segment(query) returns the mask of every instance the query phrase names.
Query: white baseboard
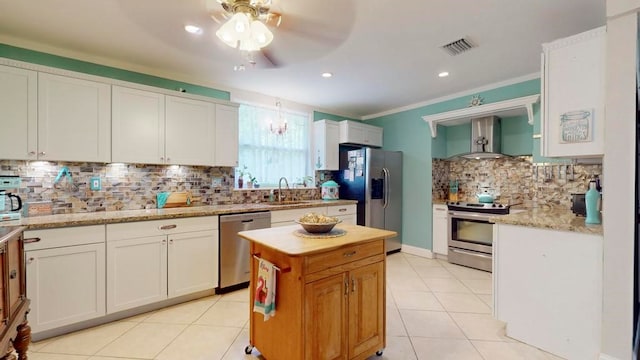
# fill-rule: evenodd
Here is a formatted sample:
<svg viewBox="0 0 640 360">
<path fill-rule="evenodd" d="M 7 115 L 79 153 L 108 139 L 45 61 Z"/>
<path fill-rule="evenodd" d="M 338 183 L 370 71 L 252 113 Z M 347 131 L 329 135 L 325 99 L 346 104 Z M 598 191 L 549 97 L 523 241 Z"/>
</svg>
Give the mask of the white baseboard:
<svg viewBox="0 0 640 360">
<path fill-rule="evenodd" d="M 621 360 L 621 359 L 601 353 L 599 357 L 599 360 Z"/>
<path fill-rule="evenodd" d="M 402 252 L 426 258 L 433 259 L 434 257 L 434 253 L 430 250 L 418 247 L 402 244 L 401 251 Z"/>
</svg>

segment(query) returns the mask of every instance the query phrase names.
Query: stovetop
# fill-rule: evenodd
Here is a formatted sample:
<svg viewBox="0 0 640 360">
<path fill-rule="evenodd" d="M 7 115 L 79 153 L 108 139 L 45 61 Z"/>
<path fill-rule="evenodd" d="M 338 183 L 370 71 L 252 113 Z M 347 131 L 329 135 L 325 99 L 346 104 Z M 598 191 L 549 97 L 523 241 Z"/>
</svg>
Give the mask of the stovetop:
<svg viewBox="0 0 640 360">
<path fill-rule="evenodd" d="M 460 201 L 454 202 L 448 202 L 447 206 L 449 210 L 460 211 L 472 212 L 494 214 L 509 214 L 510 206 L 497 203 L 472 203 Z"/>
</svg>

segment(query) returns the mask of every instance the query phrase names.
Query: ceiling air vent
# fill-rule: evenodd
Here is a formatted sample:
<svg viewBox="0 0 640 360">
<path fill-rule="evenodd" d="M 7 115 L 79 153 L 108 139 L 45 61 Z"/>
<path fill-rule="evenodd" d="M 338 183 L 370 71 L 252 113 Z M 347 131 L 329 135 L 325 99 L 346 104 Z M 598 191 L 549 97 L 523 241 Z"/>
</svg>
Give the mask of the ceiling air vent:
<svg viewBox="0 0 640 360">
<path fill-rule="evenodd" d="M 460 39 L 440 47 L 445 50 L 449 55 L 454 56 L 476 47 L 470 40 L 463 38 Z"/>
</svg>

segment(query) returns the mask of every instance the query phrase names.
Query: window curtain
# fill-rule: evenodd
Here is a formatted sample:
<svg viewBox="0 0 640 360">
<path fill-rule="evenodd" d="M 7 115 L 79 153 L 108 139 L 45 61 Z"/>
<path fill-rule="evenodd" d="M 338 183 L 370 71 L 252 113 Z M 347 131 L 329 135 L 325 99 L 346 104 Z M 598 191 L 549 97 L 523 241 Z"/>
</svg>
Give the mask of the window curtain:
<svg viewBox="0 0 640 360">
<path fill-rule="evenodd" d="M 284 176 L 291 186 L 294 182 L 301 182 L 305 176 L 311 176 L 310 161 L 310 118 L 308 114 L 297 113 L 283 109 L 279 113 L 276 109 L 251 105 L 241 104 L 239 108 L 239 170 L 245 171 L 244 182 L 250 181 L 249 173 L 263 187 L 278 186 L 279 179 Z M 287 131 L 283 134 L 274 134 L 270 129 L 270 124 L 275 129 L 284 124 L 285 118 L 287 123 Z"/>
</svg>

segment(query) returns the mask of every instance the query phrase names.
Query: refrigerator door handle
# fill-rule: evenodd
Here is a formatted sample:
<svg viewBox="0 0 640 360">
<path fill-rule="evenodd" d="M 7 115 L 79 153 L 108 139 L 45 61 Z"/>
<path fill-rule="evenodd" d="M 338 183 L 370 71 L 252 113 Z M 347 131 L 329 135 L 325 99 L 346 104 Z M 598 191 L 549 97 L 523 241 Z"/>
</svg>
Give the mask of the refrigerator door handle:
<svg viewBox="0 0 640 360">
<path fill-rule="evenodd" d="M 386 209 L 388 205 L 389 201 L 389 193 L 390 183 L 389 185 L 390 178 L 389 171 L 388 169 L 383 167 L 382 169 L 384 180 L 384 198 L 383 209 Z"/>
</svg>

